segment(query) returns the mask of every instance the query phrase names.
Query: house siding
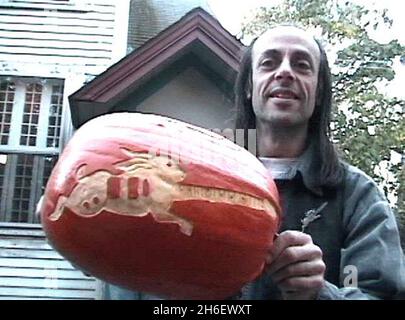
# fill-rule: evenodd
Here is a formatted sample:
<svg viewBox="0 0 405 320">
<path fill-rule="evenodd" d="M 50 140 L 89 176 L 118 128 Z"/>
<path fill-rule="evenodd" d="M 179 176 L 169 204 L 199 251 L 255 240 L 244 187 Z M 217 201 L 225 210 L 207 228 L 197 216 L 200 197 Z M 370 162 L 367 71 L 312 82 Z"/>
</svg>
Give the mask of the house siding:
<svg viewBox="0 0 405 320">
<path fill-rule="evenodd" d="M 63 110 L 59 149 L 61 152 L 73 133 L 69 105 L 67 97 L 91 79 L 102 72 L 126 54 L 129 6 L 129 0 L 112 1 L 102 0 L 90 0 L 86 1 L 70 0 L 65 2 L 45 0 L 0 0 L 0 77 L 7 81 L 22 77 L 40 81 L 49 81 L 49 79 L 62 79 L 64 84 Z M 40 224 L 0 222 L 0 299 L 101 299 L 101 282 L 92 277 L 88 277 L 74 267 L 54 250 L 48 243 Z M 4 146 L 0 153 L 13 153 L 16 151 Z M 4 209 L 4 204 L 0 203 L 0 211 Z"/>
<path fill-rule="evenodd" d="M 69 1 L 51 5 L 44 1 L 8 1 L 2 0 L 0 4 L 0 74 L 7 74 L 28 76 L 62 77 L 69 72 L 86 74 L 89 78 L 102 72 L 121 56 L 125 55 L 126 44 L 117 46 L 116 38 L 120 36 L 123 22 L 117 12 L 128 8 L 128 1 L 113 2 L 104 0 L 82 1 Z M 116 49 L 121 50 L 120 54 L 115 53 Z M 121 21 L 117 21 L 116 16 L 119 16 Z M 127 6 L 122 6 L 126 2 Z"/>
<path fill-rule="evenodd" d="M 48 244 L 44 233 L 40 226 L 36 224 L 20 224 L 0 223 L 0 300 L 20 299 L 100 299 L 102 283 L 94 278 L 87 276 L 80 271 L 76 269 L 60 255 Z"/>
</svg>

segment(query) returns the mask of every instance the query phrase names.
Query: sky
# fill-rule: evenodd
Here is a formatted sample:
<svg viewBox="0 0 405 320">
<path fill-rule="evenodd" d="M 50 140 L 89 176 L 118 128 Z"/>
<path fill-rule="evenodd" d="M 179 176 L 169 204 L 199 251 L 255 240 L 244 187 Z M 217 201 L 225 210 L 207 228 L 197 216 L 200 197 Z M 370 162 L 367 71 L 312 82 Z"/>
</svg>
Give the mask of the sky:
<svg viewBox="0 0 405 320">
<path fill-rule="evenodd" d="M 210 7 L 216 17 L 224 27 L 232 34 L 238 36 L 240 32 L 242 22 L 251 15 L 254 9 L 264 5 L 276 4 L 282 0 L 207 0 Z M 403 45 L 405 45 L 405 1 L 401 0 L 352 0 L 370 9 L 379 9 L 388 8 L 388 14 L 393 20 L 393 25 L 391 29 L 383 29 L 371 33 L 372 38 L 382 43 L 386 43 L 393 39 L 397 39 Z M 405 90 L 403 89 L 405 82 L 405 64 L 401 64 L 398 57 L 394 62 L 393 66 L 396 73 L 396 77 L 392 84 L 386 90 L 389 94 L 400 98 L 405 99 Z"/>
</svg>

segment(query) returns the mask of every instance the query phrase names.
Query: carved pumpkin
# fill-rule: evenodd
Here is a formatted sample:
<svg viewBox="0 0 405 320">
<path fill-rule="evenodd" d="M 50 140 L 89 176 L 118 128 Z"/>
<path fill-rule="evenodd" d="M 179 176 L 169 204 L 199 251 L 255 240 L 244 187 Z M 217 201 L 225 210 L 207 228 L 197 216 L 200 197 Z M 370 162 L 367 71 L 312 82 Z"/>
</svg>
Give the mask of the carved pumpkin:
<svg viewBox="0 0 405 320">
<path fill-rule="evenodd" d="M 274 183 L 261 163 L 250 153 L 221 136 L 204 129 L 179 121 L 160 116 L 131 113 L 116 113 L 93 119 L 79 129 L 67 145 L 49 179 L 41 209 L 42 224 L 50 242 L 63 256 L 84 271 L 108 282 L 134 290 L 151 293 L 173 299 L 222 299 L 236 294 L 244 284 L 255 279 L 263 270 L 266 254 L 271 245 L 279 224 L 278 194 Z"/>
</svg>

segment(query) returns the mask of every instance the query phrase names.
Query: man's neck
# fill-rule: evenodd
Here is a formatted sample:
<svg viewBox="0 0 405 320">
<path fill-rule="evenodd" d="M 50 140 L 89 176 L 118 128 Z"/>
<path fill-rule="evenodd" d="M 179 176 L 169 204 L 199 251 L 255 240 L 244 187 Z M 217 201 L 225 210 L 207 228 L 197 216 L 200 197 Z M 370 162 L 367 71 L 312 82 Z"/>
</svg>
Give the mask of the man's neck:
<svg viewBox="0 0 405 320">
<path fill-rule="evenodd" d="M 259 158 L 260 157 L 289 158 L 295 158 L 300 156 L 305 151 L 307 136 L 307 126 L 303 127 L 278 127 L 276 128 L 266 123 L 257 122 L 257 145 Z"/>
</svg>

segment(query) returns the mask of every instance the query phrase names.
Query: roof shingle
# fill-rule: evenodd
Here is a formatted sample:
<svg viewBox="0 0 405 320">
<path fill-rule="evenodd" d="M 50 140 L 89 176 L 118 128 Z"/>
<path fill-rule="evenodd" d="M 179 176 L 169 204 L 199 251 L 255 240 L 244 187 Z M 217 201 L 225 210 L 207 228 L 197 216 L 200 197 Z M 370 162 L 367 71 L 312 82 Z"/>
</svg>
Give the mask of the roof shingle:
<svg viewBox="0 0 405 320">
<path fill-rule="evenodd" d="M 206 0 L 131 0 L 130 7 L 128 34 L 128 53 L 139 47 L 148 40 L 181 18 L 188 12 L 197 7 L 200 7 L 212 15 L 213 14 Z"/>
</svg>

